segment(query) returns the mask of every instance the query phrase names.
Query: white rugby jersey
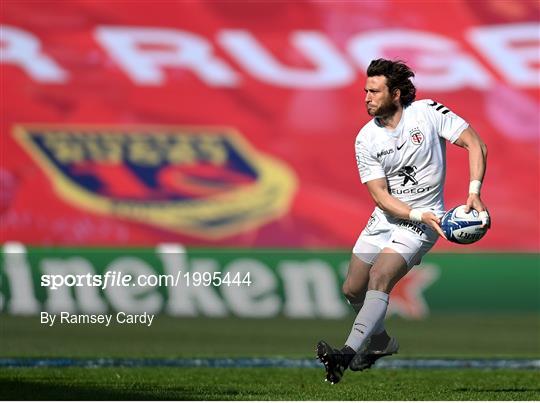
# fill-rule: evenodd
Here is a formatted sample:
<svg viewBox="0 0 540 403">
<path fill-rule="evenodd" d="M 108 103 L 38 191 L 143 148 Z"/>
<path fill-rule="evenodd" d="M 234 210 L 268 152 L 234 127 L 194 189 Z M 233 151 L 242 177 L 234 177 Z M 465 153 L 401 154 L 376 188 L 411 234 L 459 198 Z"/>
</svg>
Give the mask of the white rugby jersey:
<svg viewBox="0 0 540 403">
<path fill-rule="evenodd" d="M 468 127 L 468 123 L 441 104 L 431 100 L 419 100 L 404 109 L 401 119 L 395 131 L 380 126 L 374 118 L 364 126 L 357 135 L 355 145 L 357 163 L 362 184 L 377 178 L 386 178 L 390 194 L 414 208 L 431 210 L 438 215 L 444 213 L 443 190 L 445 178 L 446 147 L 445 140 L 454 143 L 462 132 Z"/>
</svg>

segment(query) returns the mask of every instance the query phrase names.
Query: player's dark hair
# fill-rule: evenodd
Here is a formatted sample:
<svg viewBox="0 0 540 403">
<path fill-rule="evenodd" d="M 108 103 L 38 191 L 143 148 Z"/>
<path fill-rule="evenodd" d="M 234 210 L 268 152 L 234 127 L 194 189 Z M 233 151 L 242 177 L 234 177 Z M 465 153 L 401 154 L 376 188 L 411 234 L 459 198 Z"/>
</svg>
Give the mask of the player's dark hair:
<svg viewBox="0 0 540 403">
<path fill-rule="evenodd" d="M 415 100 L 416 94 L 416 89 L 410 78 L 415 76 L 414 72 L 403 62 L 399 60 L 393 61 L 380 58 L 381 59 L 372 60 L 367 70 L 367 77 L 380 76 L 385 76 L 387 80 L 387 85 L 391 95 L 396 89 L 400 89 L 400 102 L 403 107 L 407 107 Z"/>
</svg>

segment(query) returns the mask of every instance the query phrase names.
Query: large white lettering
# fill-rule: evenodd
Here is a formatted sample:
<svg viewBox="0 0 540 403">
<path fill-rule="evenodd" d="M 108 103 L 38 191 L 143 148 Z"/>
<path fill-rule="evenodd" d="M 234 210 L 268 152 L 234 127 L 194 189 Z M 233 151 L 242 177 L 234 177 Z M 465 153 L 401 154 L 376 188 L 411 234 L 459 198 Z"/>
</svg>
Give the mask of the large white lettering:
<svg viewBox="0 0 540 403">
<path fill-rule="evenodd" d="M 0 28 L 0 44 L 1 48 L 0 57 L 0 63 L 13 64 L 21 68 L 22 70 L 36 81 L 46 83 L 65 83 L 68 79 L 68 74 L 50 57 L 44 54 L 41 50 L 41 45 L 39 40 L 31 34 L 18 28 L 2 25 Z"/>
<path fill-rule="evenodd" d="M 135 83 L 145 85 L 163 85 L 165 81 L 165 75 L 163 69 L 167 67 L 184 68 L 190 70 L 208 85 L 217 86 L 235 86 L 238 82 L 238 76 L 225 63 L 212 54 L 212 47 L 207 40 L 194 34 L 183 31 L 170 29 L 139 28 L 98 27 L 95 36 L 98 42 L 108 51 L 111 56 Z"/>
<path fill-rule="evenodd" d="M 426 32 L 409 30 L 385 30 L 359 34 L 352 38 L 348 44 L 348 51 L 362 68 L 367 68 L 371 60 L 383 57 L 388 53 L 399 49 L 400 58 L 405 60 L 415 69 L 417 86 L 425 90 L 444 91 L 452 91 L 467 87 L 483 89 L 490 85 L 491 79 L 489 72 L 473 58 L 460 50 L 457 42 L 442 36 Z"/>
<path fill-rule="evenodd" d="M 225 304 L 214 287 L 210 286 L 198 286 L 188 285 L 185 281 L 181 281 L 174 287 L 168 287 L 169 299 L 167 309 L 168 313 L 175 316 L 196 316 L 201 315 L 213 317 L 223 317 L 228 315 L 229 313 Z M 204 273 L 212 273 L 219 270 L 218 262 L 213 259 L 191 259 L 189 268 L 185 265 L 173 265 L 174 259 L 186 261 L 186 259 L 179 256 L 171 255 L 160 255 L 167 268 L 167 273 L 171 274 L 175 273 L 174 267 L 181 268 L 182 273 L 188 272 L 192 273 L 201 273 L 201 277 Z"/>
<path fill-rule="evenodd" d="M 107 305 L 102 299 L 99 293 L 99 288 L 88 285 L 76 287 L 61 286 L 56 289 L 50 287 L 46 288 L 47 292 L 47 299 L 45 305 L 46 311 L 57 313 L 62 311 L 92 313 L 99 313 L 107 311 Z M 68 259 L 47 258 L 42 261 L 42 270 L 44 274 L 56 276 L 78 275 L 83 276 L 88 274 L 92 275 L 95 274 L 93 266 L 87 259 L 80 257 L 66 258 Z"/>
<path fill-rule="evenodd" d="M 290 44 L 311 66 L 292 66 L 280 61 L 252 33 L 245 30 L 224 29 L 217 33 L 216 41 L 246 73 L 269 85 L 303 89 L 334 89 L 355 83 L 358 68 L 362 73 L 372 59 L 380 57 L 398 57 L 406 61 L 416 71 L 416 85 L 426 91 L 454 91 L 466 88 L 488 89 L 493 85 L 494 77 L 480 61 L 460 47 L 459 41 L 430 32 L 405 29 L 369 31 L 360 33 L 350 38 L 346 47 L 348 55 L 354 60 L 356 67 L 336 47 L 322 31 L 293 31 L 290 35 Z M 162 28 L 103 26 L 96 28 L 94 35 L 98 43 L 106 50 L 110 57 L 135 84 L 142 86 L 162 86 L 167 84 L 166 69 L 184 69 L 210 87 L 240 87 L 242 73 L 233 69 L 226 61 L 216 55 L 210 40 L 200 35 L 182 30 Z M 468 39 L 502 76 L 507 83 L 524 87 L 539 87 L 540 33 L 537 23 L 520 23 L 471 28 L 466 34 Z M 12 26 L 2 25 L 0 29 L 1 63 L 18 66 L 35 81 L 43 83 L 66 83 L 71 77 L 51 56 L 46 54 L 37 38 L 26 31 Z"/>
<path fill-rule="evenodd" d="M 281 302 L 277 292 L 277 281 L 274 275 L 270 269 L 260 261 L 252 259 L 238 259 L 229 264 L 225 271 L 233 279 L 237 276 L 242 278 L 249 273 L 252 283 L 250 286 L 246 285 L 221 285 L 220 289 L 223 295 L 228 302 L 231 310 L 234 314 L 244 317 L 273 317 L 279 313 L 281 306 Z"/>
<path fill-rule="evenodd" d="M 338 318 L 346 315 L 347 309 L 338 291 L 339 289 L 336 278 L 331 267 L 326 262 L 317 260 L 304 261 L 306 262 L 289 261 L 285 261 L 279 266 L 279 271 L 283 279 L 285 298 L 285 304 L 284 311 L 285 315 L 292 317 L 315 317 Z"/>
<path fill-rule="evenodd" d="M 104 290 L 114 311 L 121 311 L 129 313 L 139 313 L 143 312 L 152 313 L 157 313 L 162 310 L 163 302 L 163 297 L 155 286 L 141 286 L 134 281 L 132 286 L 114 286 L 106 287 Z M 149 276 L 156 273 L 147 263 L 140 259 L 131 257 L 121 257 L 112 262 L 107 271 L 131 275 L 133 279 L 140 277 Z"/>
<path fill-rule="evenodd" d="M 469 39 L 477 48 L 497 69 L 511 84 L 526 87 L 538 87 L 540 83 L 540 26 L 536 23 L 525 23 L 521 24 L 508 24 L 496 26 L 472 28 L 468 35 Z"/>
<path fill-rule="evenodd" d="M 322 34 L 317 32 L 297 31 L 291 35 L 294 46 L 300 50 L 314 66 L 313 68 L 304 68 L 284 66 L 271 55 L 254 37 L 250 32 L 238 30 L 225 30 L 218 34 L 218 41 L 239 63 L 255 77 L 265 82 L 276 85 L 288 87 L 321 88 L 337 87 L 347 85 L 355 79 L 355 73 L 353 69 L 343 58 L 332 43 Z"/>
<path fill-rule="evenodd" d="M 33 314 L 39 312 L 39 303 L 35 297 L 35 292 L 32 277 L 32 271 L 26 256 L 26 248 L 22 244 L 15 242 L 8 242 L 3 245 L 4 263 L 4 270 L 9 287 L 10 297 L 7 306 L 8 312 L 12 314 L 27 315 Z"/>
</svg>

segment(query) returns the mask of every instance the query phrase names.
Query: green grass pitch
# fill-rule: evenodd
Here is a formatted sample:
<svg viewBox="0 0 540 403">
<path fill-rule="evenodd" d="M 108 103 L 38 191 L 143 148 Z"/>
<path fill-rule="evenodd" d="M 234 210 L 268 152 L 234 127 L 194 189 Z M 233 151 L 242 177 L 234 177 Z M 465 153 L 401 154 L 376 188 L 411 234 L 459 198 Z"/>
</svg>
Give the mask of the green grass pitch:
<svg viewBox="0 0 540 403">
<path fill-rule="evenodd" d="M 235 369 L 213 368 L 178 368 L 156 368 L 42 369 L 13 369 L 0 373 L 0 389 L 4 399 L 38 399 L 43 400 L 56 399 L 101 400 L 240 400 L 536 400 L 540 399 L 539 373 L 532 371 L 492 370 L 390 370 L 376 369 L 361 373 L 349 373 L 338 385 L 330 385 L 322 381 L 322 371 L 314 369 L 248 368 Z"/>
<path fill-rule="evenodd" d="M 283 400 L 540 400 L 540 371 L 503 369 L 492 370 L 472 369 L 397 369 L 376 368 L 360 373 L 347 372 L 341 384 L 331 385 L 323 382 L 323 369 L 279 368 L 185 368 L 163 367 L 69 368 L 0 368 L 0 398 L 8 400 L 30 399 L 55 400 Z M 158 317 L 152 327 L 129 326 L 99 327 L 94 325 L 58 326 L 47 328 L 39 323 L 39 317 L 17 318 L 0 315 L 0 358 L 138 358 L 255 357 L 313 358 L 316 341 L 322 338 L 336 345 L 342 344 L 350 328 L 351 318 L 344 320 L 289 320 L 280 318 L 268 320 L 224 319 L 193 319 Z M 434 315 L 425 321 L 408 321 L 391 317 L 387 327 L 401 342 L 399 358 L 527 358 L 540 359 L 540 318 L 536 315 Z"/>
</svg>

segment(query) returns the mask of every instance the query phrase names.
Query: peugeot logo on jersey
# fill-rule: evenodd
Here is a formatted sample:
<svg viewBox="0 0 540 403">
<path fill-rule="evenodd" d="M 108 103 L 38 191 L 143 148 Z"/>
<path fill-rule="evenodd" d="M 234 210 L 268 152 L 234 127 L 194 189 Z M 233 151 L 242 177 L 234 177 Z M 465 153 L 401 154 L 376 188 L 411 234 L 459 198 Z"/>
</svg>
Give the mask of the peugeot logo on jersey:
<svg viewBox="0 0 540 403">
<path fill-rule="evenodd" d="M 412 144 L 419 145 L 424 141 L 425 136 L 423 134 L 419 129 L 420 128 L 415 127 L 409 132 Z"/>
<path fill-rule="evenodd" d="M 399 186 L 404 187 L 407 185 L 415 186 L 419 184 L 418 180 L 416 179 L 417 167 L 413 165 L 414 166 L 405 166 L 398 171 L 397 174 L 399 177 L 403 177 L 403 181 Z M 408 194 L 410 195 L 423 193 L 431 190 L 431 186 L 427 186 L 425 187 L 411 187 L 403 189 L 394 189 L 396 188 L 391 189 L 391 194 L 397 195 Z"/>
<path fill-rule="evenodd" d="M 398 176 L 403 177 L 404 177 L 403 181 L 400 186 L 405 186 L 409 181 L 413 185 L 417 185 L 418 183 L 419 182 L 415 179 L 417 167 L 415 166 L 406 166 L 404 167 L 398 171 Z"/>
</svg>

